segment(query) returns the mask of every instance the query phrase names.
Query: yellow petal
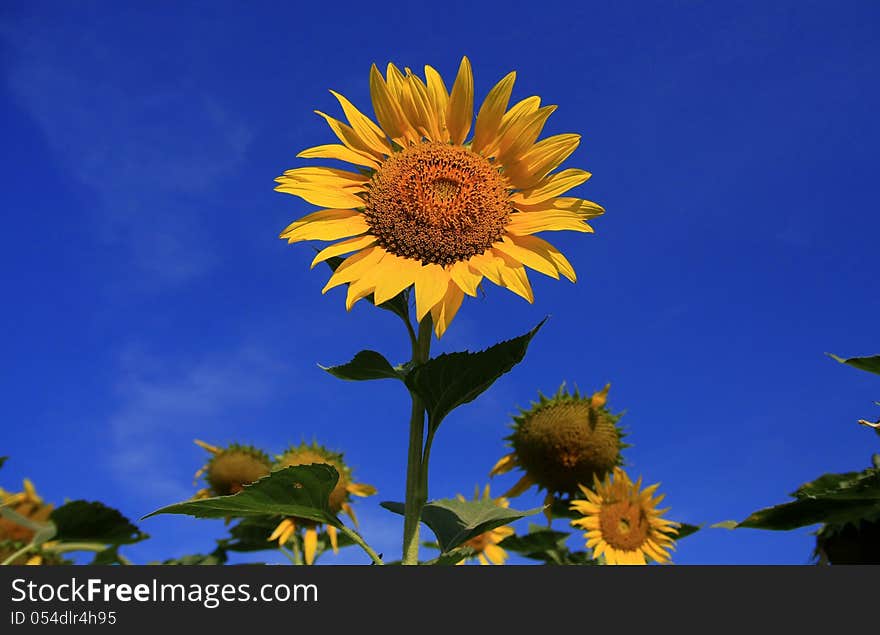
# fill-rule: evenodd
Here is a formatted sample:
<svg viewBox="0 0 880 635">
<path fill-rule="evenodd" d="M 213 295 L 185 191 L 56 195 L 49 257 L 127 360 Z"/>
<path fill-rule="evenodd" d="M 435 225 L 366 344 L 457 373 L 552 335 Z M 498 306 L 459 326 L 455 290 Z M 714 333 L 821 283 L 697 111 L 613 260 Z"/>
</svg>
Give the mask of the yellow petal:
<svg viewBox="0 0 880 635">
<path fill-rule="evenodd" d="M 383 248 L 375 247 L 368 247 L 349 257 L 338 267 L 325 286 L 322 290 L 322 293 L 326 293 L 330 289 L 345 283 L 351 282 L 361 277 L 367 271 L 378 264 L 386 252 Z"/>
<path fill-rule="evenodd" d="M 390 253 L 383 259 L 383 274 L 375 282 L 374 299 L 377 306 L 389 300 L 414 283 L 422 263 L 412 259 L 399 257 Z"/>
<path fill-rule="evenodd" d="M 512 107 L 502 117 L 497 135 L 483 150 L 484 156 L 493 156 L 497 154 L 499 147 L 499 143 L 511 126 L 516 124 L 522 118 L 535 112 L 540 106 L 540 97 L 536 96 L 531 96 L 519 102 Z"/>
<path fill-rule="evenodd" d="M 535 204 L 518 204 L 517 208 L 522 211 L 531 212 L 558 210 L 563 210 L 580 215 L 587 219 L 599 216 L 605 213 L 605 209 L 599 205 L 591 201 L 572 197 L 557 197 Z"/>
<path fill-rule="evenodd" d="M 608 393 L 610 389 L 610 384 L 608 382 L 602 390 L 598 391 L 592 395 L 591 400 L 591 406 L 594 408 L 600 408 L 605 406 L 607 399 Z"/>
<path fill-rule="evenodd" d="M 440 141 L 441 137 L 439 128 L 426 87 L 418 77 L 414 75 L 407 68 L 408 74 L 406 78 L 412 100 L 413 108 L 418 120 L 417 128 L 422 132 L 424 136 L 433 141 Z"/>
<path fill-rule="evenodd" d="M 213 454 L 219 454 L 222 450 L 218 447 L 207 443 L 197 439 L 195 439 L 194 442 L 195 444 Z"/>
<path fill-rule="evenodd" d="M 576 274 L 572 265 L 567 259 L 558 249 L 548 242 L 535 236 L 510 236 L 518 245 L 527 249 L 539 255 L 546 260 L 552 261 L 557 270 L 564 276 L 572 282 L 576 282 Z"/>
<path fill-rule="evenodd" d="M 341 209 L 350 209 L 364 207 L 364 201 L 349 190 L 330 188 L 307 182 L 297 181 L 280 177 L 275 180 L 280 184 L 275 187 L 275 191 L 291 194 L 302 198 L 308 202 L 321 207 Z"/>
<path fill-rule="evenodd" d="M 545 201 L 583 183 L 590 178 L 591 174 L 583 170 L 575 169 L 567 169 L 547 177 L 535 187 L 529 190 L 514 193 L 511 197 L 511 201 L 515 204 L 532 205 Z"/>
<path fill-rule="evenodd" d="M 315 527 L 308 527 L 305 532 L 304 539 L 304 560 L 307 565 L 312 565 L 314 562 L 317 546 L 317 531 Z"/>
<path fill-rule="evenodd" d="M 374 272 L 370 271 L 365 274 L 360 278 L 350 283 L 347 291 L 345 304 L 347 312 L 351 310 L 355 303 L 373 293 L 375 286 L 373 279 L 375 275 L 369 275 Z"/>
<path fill-rule="evenodd" d="M 377 494 L 376 488 L 367 484 L 351 483 L 346 486 L 346 492 L 356 496 L 365 497 Z"/>
<path fill-rule="evenodd" d="M 442 337 L 445 332 L 457 313 L 462 303 L 464 295 L 463 291 L 455 284 L 448 283 L 447 290 L 441 301 L 431 309 L 435 332 L 438 339 Z"/>
<path fill-rule="evenodd" d="M 523 298 L 530 303 L 534 303 L 534 295 L 524 267 L 523 265 L 505 254 L 497 250 L 492 250 L 497 254 L 501 256 L 504 263 L 500 268 L 501 277 L 503 286 Z"/>
<path fill-rule="evenodd" d="M 353 130 L 368 147 L 378 154 L 391 154 L 391 147 L 386 138 L 385 134 L 375 123 L 362 113 L 346 98 L 342 95 L 332 90 L 330 91 L 339 102 L 350 125 Z"/>
<path fill-rule="evenodd" d="M 482 565 L 489 566 L 489 563 L 483 553 L 477 553 L 477 558 L 481 566 Z"/>
<path fill-rule="evenodd" d="M 536 143 L 518 160 L 505 166 L 505 174 L 515 187 L 522 190 L 532 188 L 551 171 L 556 168 L 573 153 L 580 143 L 580 135 L 567 133 L 548 137 Z"/>
<path fill-rule="evenodd" d="M 493 283 L 502 287 L 501 268 L 503 265 L 503 260 L 495 256 L 491 250 L 487 250 L 486 252 L 472 256 L 468 261 L 469 265 L 479 273 L 487 278 Z"/>
<path fill-rule="evenodd" d="M 493 467 L 489 474 L 490 477 L 506 473 L 518 466 L 515 453 L 510 453 L 499 460 Z"/>
<path fill-rule="evenodd" d="M 37 554 L 28 558 L 28 559 L 25 563 L 26 566 L 38 566 L 42 564 L 43 559 L 41 555 Z"/>
<path fill-rule="evenodd" d="M 506 254 L 519 262 L 551 277 L 558 279 L 559 274 L 553 261 L 545 255 L 531 250 L 524 244 L 517 244 L 510 236 L 503 236 L 501 241 L 493 244 L 493 248 Z"/>
<path fill-rule="evenodd" d="M 526 474 L 512 487 L 503 495 L 506 498 L 512 498 L 520 495 L 530 488 L 534 483 L 533 479 L 527 474 Z"/>
<path fill-rule="evenodd" d="M 327 534 L 334 554 L 338 554 L 339 551 L 338 546 L 338 536 L 336 527 L 332 525 L 328 525 L 326 529 Z"/>
<path fill-rule="evenodd" d="M 352 127 L 318 110 L 314 112 L 323 118 L 337 137 L 346 147 L 369 155 L 380 161 L 384 158 L 384 153 L 375 150 L 357 134 Z"/>
<path fill-rule="evenodd" d="M 421 267 L 417 273 L 415 281 L 416 307 L 416 313 L 417 321 L 421 321 L 431 308 L 443 299 L 449 283 L 449 274 L 439 265 L 431 263 Z"/>
<path fill-rule="evenodd" d="M 515 71 L 508 74 L 491 89 L 480 109 L 476 119 L 474 136 L 471 148 L 474 152 L 479 152 L 497 136 L 501 121 L 508 104 L 516 76 Z"/>
<path fill-rule="evenodd" d="M 426 65 L 424 70 L 427 84 L 427 89 L 433 112 L 438 125 L 440 137 L 437 141 L 449 142 L 449 134 L 446 122 L 446 113 L 449 100 L 449 96 L 447 90 L 440 74 L 432 67 Z"/>
<path fill-rule="evenodd" d="M 466 261 L 458 261 L 450 267 L 449 272 L 452 279 L 463 292 L 473 297 L 476 297 L 478 287 L 482 279 L 482 275 L 473 271 Z"/>
<path fill-rule="evenodd" d="M 546 106 L 534 113 L 523 118 L 511 127 L 503 136 L 499 142 L 498 160 L 506 166 L 519 160 L 534 144 L 541 132 L 548 118 L 555 110 L 557 106 Z"/>
<path fill-rule="evenodd" d="M 373 169 L 377 169 L 380 164 L 376 159 L 364 153 L 349 148 L 341 144 L 327 144 L 306 149 L 295 155 L 299 158 L 321 158 L 338 160 L 363 166 Z"/>
<path fill-rule="evenodd" d="M 300 219 L 291 224 L 278 236 L 292 243 L 304 240 L 334 240 L 362 234 L 370 229 L 363 214 L 355 210 L 328 209 L 315 212 Z"/>
<path fill-rule="evenodd" d="M 365 249 L 373 245 L 376 241 L 376 237 L 372 235 L 365 235 L 348 239 L 334 244 L 320 251 L 313 260 L 310 266 L 313 269 L 318 263 L 323 262 L 333 257 L 348 253 Z"/>
<path fill-rule="evenodd" d="M 410 131 L 410 127 L 403 114 L 400 104 L 392 95 L 385 81 L 377 67 L 373 64 L 370 75 L 370 89 L 372 101 L 377 120 L 391 138 L 399 140 L 405 137 Z"/>
<path fill-rule="evenodd" d="M 505 227 L 506 232 L 519 236 L 525 236 L 545 231 L 574 231 L 588 233 L 593 233 L 593 228 L 586 221 L 584 217 L 575 213 L 562 210 L 545 210 L 537 212 L 515 212 L 511 214 L 509 223 Z"/>
<path fill-rule="evenodd" d="M 449 99 L 446 116 L 447 125 L 452 143 L 458 145 L 463 144 L 470 130 L 473 117 L 474 87 L 472 70 L 468 57 L 463 57 Z"/>
<path fill-rule="evenodd" d="M 282 179 L 286 182 L 293 182 L 313 185 L 319 187 L 329 187 L 349 190 L 354 192 L 363 190 L 365 185 L 369 179 L 360 173 L 323 166 L 307 166 L 288 170 L 277 180 Z"/>
<path fill-rule="evenodd" d="M 499 565 L 503 565 L 507 558 L 507 552 L 502 548 L 492 544 L 485 546 L 484 552 L 485 556 L 492 564 Z"/>
<path fill-rule="evenodd" d="M 356 527 L 358 527 L 358 521 L 352 506 L 347 502 L 342 504 L 342 510 L 349 516 Z"/>
</svg>

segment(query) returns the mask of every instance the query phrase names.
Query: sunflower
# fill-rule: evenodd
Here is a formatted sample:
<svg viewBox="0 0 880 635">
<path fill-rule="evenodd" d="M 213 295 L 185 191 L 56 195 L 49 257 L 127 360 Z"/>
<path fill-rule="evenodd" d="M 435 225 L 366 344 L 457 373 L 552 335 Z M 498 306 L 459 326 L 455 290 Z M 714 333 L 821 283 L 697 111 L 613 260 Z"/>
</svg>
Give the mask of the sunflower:
<svg viewBox="0 0 880 635">
<path fill-rule="evenodd" d="M 577 392 L 567 393 L 564 383 L 550 399 L 539 393 L 539 401 L 533 403 L 529 410 L 523 410 L 514 418 L 513 433 L 507 438 L 514 450 L 500 459 L 489 473 L 491 477 L 520 467 L 525 473 L 518 482 L 505 493 L 506 497 L 518 496 L 534 485 L 548 492 L 545 501 L 548 519 L 555 494 L 576 494 L 580 483 L 589 482 L 596 476 L 602 477 L 622 462 L 621 451 L 626 445 L 621 441 L 625 433 L 616 425 L 622 415 L 612 414 L 605 406 L 610 385 L 588 397 Z"/>
<path fill-rule="evenodd" d="M 215 496 L 225 496 L 238 493 L 247 485 L 270 474 L 271 468 L 271 461 L 265 453 L 254 447 L 234 443 L 225 448 L 214 446 L 199 440 L 194 440 L 196 444 L 208 451 L 211 455 L 207 463 L 195 473 L 196 480 L 204 476 L 209 487 L 198 491 L 195 498 L 205 498 Z"/>
<path fill-rule="evenodd" d="M 299 446 L 293 446 L 277 457 L 273 469 L 281 469 L 289 466 L 319 464 L 328 464 L 336 469 L 339 478 L 329 497 L 329 508 L 334 515 L 343 510 L 357 526 L 357 519 L 350 502 L 350 495 L 362 497 L 373 495 L 377 492 L 373 486 L 353 482 L 351 468 L 345 464 L 342 453 L 333 452 L 314 442 L 308 445 L 302 442 Z M 285 545 L 294 535 L 298 527 L 304 528 L 303 547 L 306 564 L 313 564 L 317 548 L 319 523 L 311 520 L 291 517 L 282 520 L 269 537 L 269 541 L 277 540 L 280 547 Z M 338 553 L 338 536 L 336 527 L 327 524 L 326 532 L 334 553 Z"/>
<path fill-rule="evenodd" d="M 586 221 L 605 212 L 594 202 L 561 195 L 584 182 L 592 175 L 581 169 L 554 171 L 579 146 L 579 134 L 560 134 L 537 141 L 546 121 L 557 106 L 541 106 L 540 97 L 530 96 L 507 109 L 516 75 L 513 71 L 492 88 L 478 111 L 470 140 L 474 102 L 474 85 L 470 61 L 464 56 L 450 92 L 434 67 L 425 66 L 425 79 L 389 63 L 385 77 L 373 64 L 370 75 L 370 92 L 378 126 L 340 94 L 330 91 L 340 104 L 348 124 L 317 111 L 342 143 L 321 145 L 300 152 L 297 157 L 341 160 L 361 167 L 357 172 L 328 167 L 304 167 L 288 170 L 277 179 L 276 191 L 292 194 L 323 208 L 292 223 L 279 235 L 290 243 L 307 240 L 340 241 L 323 249 L 313 258 L 312 267 L 337 255 L 352 254 L 335 271 L 322 292 L 348 282 L 346 308 L 372 293 L 378 305 L 414 285 L 417 320 L 431 313 L 437 337 L 441 337 L 459 309 L 465 294 L 475 296 L 484 277 L 533 303 L 533 294 L 525 266 L 557 279 L 560 274 L 575 282 L 574 268 L 557 248 L 533 234 L 545 231 L 565 230 L 593 232 Z"/>
<path fill-rule="evenodd" d="M 612 475 L 608 475 L 604 482 L 595 476 L 593 490 L 579 486 L 587 500 L 574 500 L 570 506 L 571 510 L 584 514 L 582 518 L 572 520 L 570 525 L 587 530 L 585 534 L 587 548 L 593 549 L 594 557 L 604 557 L 606 564 L 646 564 L 648 558 L 660 563 L 670 562 L 669 550 L 674 548 L 673 535 L 678 532 L 678 523 L 660 518 L 668 509 L 656 509 L 665 495 L 652 496 L 660 484 L 655 484 L 640 491 L 641 478 L 634 484 L 622 468 L 616 467 Z"/>
<path fill-rule="evenodd" d="M 463 546 L 470 547 L 481 565 L 504 565 L 508 557 L 508 553 L 498 544 L 516 532 L 509 526 L 500 526 L 479 535 L 465 542 Z M 492 499 L 490 495 L 490 486 L 486 484 L 481 497 L 478 486 L 475 490 L 474 500 L 493 501 L 497 506 L 505 508 L 509 507 L 509 501 L 503 497 Z M 466 564 L 468 557 L 456 563 L 460 565 Z M 456 498 L 461 501 L 465 501 L 465 497 L 460 494 Z"/>
<path fill-rule="evenodd" d="M 28 479 L 23 479 L 23 491 L 12 493 L 0 488 L 0 504 L 9 507 L 18 514 L 32 521 L 40 523 L 47 523 L 55 505 L 45 503 L 36 491 L 32 482 Z M 31 542 L 35 533 L 33 529 L 18 524 L 10 519 L 0 516 L 0 562 L 11 556 L 22 546 Z M 15 564 L 35 565 L 60 563 L 61 559 L 53 554 L 45 554 L 38 552 L 22 556 L 23 560 L 16 560 Z"/>
</svg>

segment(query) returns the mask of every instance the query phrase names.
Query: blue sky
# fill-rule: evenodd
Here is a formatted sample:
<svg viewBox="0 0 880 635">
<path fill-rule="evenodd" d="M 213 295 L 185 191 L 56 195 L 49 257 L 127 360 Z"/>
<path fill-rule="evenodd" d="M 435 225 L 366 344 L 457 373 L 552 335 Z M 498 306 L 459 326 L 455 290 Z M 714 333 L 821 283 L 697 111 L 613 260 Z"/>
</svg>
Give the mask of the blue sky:
<svg viewBox="0 0 880 635">
<path fill-rule="evenodd" d="M 369 64 L 434 65 L 449 82 L 463 54 L 473 62 L 478 100 L 506 72 L 518 70 L 514 99 L 536 94 L 558 106 L 544 133 L 579 132 L 584 139 L 568 164 L 594 173 L 576 192 L 607 207 L 592 233 L 552 237 L 579 271 L 575 286 L 534 274 L 535 305 L 493 286 L 481 300 L 468 299 L 437 350 L 477 349 L 525 331 L 550 314 L 522 364 L 476 402 L 457 411 L 441 427 L 432 457 L 431 497 L 470 493 L 502 454 L 512 412 L 565 381 L 589 392 L 611 381 L 610 405 L 630 432 L 629 470 L 663 486 L 671 518 L 696 524 L 743 518 L 754 509 L 783 501 L 796 486 L 824 472 L 862 469 L 877 446 L 875 436 L 854 421 L 876 414 L 876 378 L 837 364 L 822 354 L 860 355 L 880 353 L 875 155 L 880 144 L 877 3 L 517 2 L 374 8 L 368 3 L 49 2 L 5 2 L 0 17 L 3 247 L 0 251 L 3 453 L 11 456 L 0 477 L 8 489 L 30 475 L 48 499 L 99 498 L 135 518 L 193 493 L 192 476 L 205 457 L 191 440 L 252 442 L 271 452 L 312 437 L 345 453 L 359 481 L 375 484 L 380 494 L 356 504 L 366 538 L 387 555 L 399 552 L 401 524 L 377 502 L 402 499 L 408 405 L 407 393 L 393 382 L 343 383 L 317 369 L 369 347 L 404 362 L 407 339 L 395 317 L 362 304 L 346 314 L 340 290 L 320 295 L 327 271 L 307 269 L 313 250 L 276 239 L 279 230 L 311 209 L 304 201 L 272 191 L 276 175 L 303 164 L 296 152 L 332 139 L 313 109 L 337 113 L 333 88 L 369 112 Z M 707 529 L 678 544 L 677 563 L 807 563 L 812 546 L 811 528 L 785 533 Z M 141 523 L 154 538 L 128 551 L 138 561 L 209 550 L 223 523 L 162 516 Z M 523 509 L 542 502 L 534 491 L 513 503 Z M 333 562 L 362 561 L 353 549 Z M 496 477 L 498 493 L 517 477 Z"/>
</svg>

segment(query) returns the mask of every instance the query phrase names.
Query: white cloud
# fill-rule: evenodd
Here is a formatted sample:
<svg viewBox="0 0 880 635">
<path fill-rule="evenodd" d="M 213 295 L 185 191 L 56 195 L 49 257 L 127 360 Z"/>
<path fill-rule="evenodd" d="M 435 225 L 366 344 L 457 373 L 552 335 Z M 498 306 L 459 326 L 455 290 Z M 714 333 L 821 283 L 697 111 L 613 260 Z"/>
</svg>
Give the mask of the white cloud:
<svg viewBox="0 0 880 635">
<path fill-rule="evenodd" d="M 10 92 L 41 129 L 64 174 L 89 188 L 97 202 L 92 221 L 98 234 L 108 242 L 125 244 L 138 268 L 164 283 L 181 283 L 208 271 L 215 259 L 210 244 L 210 218 L 217 212 L 204 202 L 242 162 L 252 137 L 252 130 L 215 97 L 192 83 L 191 75 L 198 69 L 184 67 L 158 79 L 147 61 L 128 58 L 118 42 L 109 45 L 98 32 L 57 23 L 24 22 L 0 24 L 0 32 L 10 53 L 6 58 L 6 75 Z M 47 169 L 43 177 L 48 191 L 59 177 Z"/>
</svg>

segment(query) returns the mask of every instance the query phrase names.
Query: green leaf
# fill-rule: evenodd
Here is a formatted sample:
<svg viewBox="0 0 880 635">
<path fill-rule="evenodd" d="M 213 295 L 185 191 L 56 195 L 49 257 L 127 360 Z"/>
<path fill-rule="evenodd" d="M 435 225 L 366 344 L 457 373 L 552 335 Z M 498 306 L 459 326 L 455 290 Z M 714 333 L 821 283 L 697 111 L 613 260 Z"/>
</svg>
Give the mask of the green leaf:
<svg viewBox="0 0 880 635">
<path fill-rule="evenodd" d="M 472 556 L 476 553 L 474 549 L 466 546 L 462 546 L 441 555 L 434 559 L 421 563 L 425 565 L 446 566 L 455 565 L 467 558 Z"/>
<path fill-rule="evenodd" d="M 370 350 L 365 350 L 358 352 L 351 361 L 341 365 L 328 367 L 320 366 L 325 371 L 338 378 L 346 380 L 358 381 L 391 378 L 403 380 L 403 375 L 394 368 L 380 353 Z"/>
<path fill-rule="evenodd" d="M 170 559 L 161 562 L 162 565 L 202 565 L 206 566 L 211 565 L 223 565 L 226 561 L 226 555 L 221 551 L 208 554 L 198 554 L 186 555 L 178 558 Z"/>
<path fill-rule="evenodd" d="M 8 459 L 10 457 L 6 456 L 0 456 L 0 468 L 2 468 L 5 463 Z"/>
<path fill-rule="evenodd" d="M 531 340 L 545 322 L 546 317 L 532 330 L 521 336 L 495 345 L 481 352 L 460 352 L 440 355 L 412 369 L 405 379 L 407 386 L 420 397 L 426 406 L 429 428 L 435 431 L 443 419 L 456 407 L 473 400 L 487 389 L 500 377 L 522 360 Z"/>
<path fill-rule="evenodd" d="M 702 527 L 702 525 L 694 525 L 686 523 L 680 523 L 678 528 L 678 532 L 673 536 L 676 541 L 680 540 L 693 534 L 700 530 Z"/>
<path fill-rule="evenodd" d="M 244 487 L 242 491 L 233 495 L 186 501 L 161 508 L 149 514 L 143 518 L 165 513 L 185 514 L 202 518 L 217 518 L 268 515 L 291 516 L 329 524 L 338 527 L 343 525 L 329 509 L 329 497 L 338 479 L 338 472 L 329 464 L 313 464 L 285 467 Z"/>
<path fill-rule="evenodd" d="M 880 374 L 880 355 L 877 355 L 865 357 L 857 357 L 845 359 L 830 353 L 825 353 L 830 357 L 841 363 L 849 365 L 861 370 L 878 374 Z"/>
<path fill-rule="evenodd" d="M 149 537 L 142 532 L 117 510 L 96 501 L 75 500 L 53 510 L 49 518 L 58 527 L 55 539 L 64 542 L 92 542 L 112 545 L 133 544 Z"/>
<path fill-rule="evenodd" d="M 486 500 L 468 501 L 461 501 L 457 499 L 442 499 L 427 504 L 422 508 L 421 519 L 434 533 L 443 553 L 447 553 L 478 535 L 527 516 L 539 513 L 543 508 L 538 508 L 523 512 L 497 506 L 494 502 Z M 381 506 L 395 513 L 404 515 L 404 504 L 396 502 L 382 502 Z"/>
<path fill-rule="evenodd" d="M 409 321 L 409 300 L 408 291 L 404 290 L 393 298 L 379 305 L 375 305 L 374 294 L 367 295 L 365 299 L 379 308 L 390 311 L 405 320 Z M 344 262 L 345 258 L 334 256 L 325 261 L 334 272 Z"/>
<path fill-rule="evenodd" d="M 542 554 L 549 551 L 559 549 L 569 537 L 569 533 L 544 528 L 538 529 L 533 529 L 527 534 L 509 536 L 499 543 L 499 547 L 518 553 L 527 557 L 532 557 L 537 554 Z"/>
<path fill-rule="evenodd" d="M 854 499 L 867 498 L 874 499 L 880 502 L 880 470 L 869 469 L 864 471 L 835 474 L 825 474 L 816 479 L 801 486 L 790 495 L 799 499 L 815 499 L 819 498 L 842 499 Z"/>
<path fill-rule="evenodd" d="M 225 538 L 217 541 L 221 549 L 237 552 L 248 552 L 277 549 L 277 541 L 268 541 L 269 537 L 282 519 L 282 516 L 251 516 L 243 519 L 229 530 L 230 538 Z"/>
</svg>

